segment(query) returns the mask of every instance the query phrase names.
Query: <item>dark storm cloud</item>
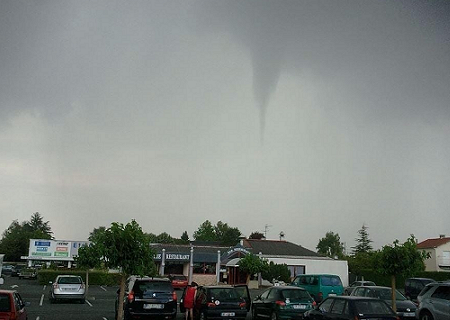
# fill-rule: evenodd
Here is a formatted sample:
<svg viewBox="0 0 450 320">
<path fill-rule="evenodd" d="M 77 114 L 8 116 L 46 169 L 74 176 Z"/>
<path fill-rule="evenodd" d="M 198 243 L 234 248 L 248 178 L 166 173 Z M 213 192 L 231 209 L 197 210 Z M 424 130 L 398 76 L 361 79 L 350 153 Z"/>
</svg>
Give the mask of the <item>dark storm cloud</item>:
<svg viewBox="0 0 450 320">
<path fill-rule="evenodd" d="M 217 3 L 208 1 L 197 7 L 205 13 L 200 17 L 201 28 L 229 34 L 238 39 L 249 50 L 253 64 L 255 97 L 261 116 L 261 125 L 263 129 L 267 109 L 281 73 L 290 73 L 301 77 L 305 71 L 333 82 L 340 88 L 342 97 L 322 97 L 324 108 L 349 108 L 367 118 L 376 118 L 379 122 L 392 117 L 401 118 L 418 117 L 426 121 L 450 117 L 450 109 L 447 103 L 450 97 L 450 92 L 447 88 L 450 78 L 449 72 L 450 64 L 450 3 L 446 1 L 423 2 L 415 1 L 376 2 L 348 1 L 250 1 Z"/>
</svg>

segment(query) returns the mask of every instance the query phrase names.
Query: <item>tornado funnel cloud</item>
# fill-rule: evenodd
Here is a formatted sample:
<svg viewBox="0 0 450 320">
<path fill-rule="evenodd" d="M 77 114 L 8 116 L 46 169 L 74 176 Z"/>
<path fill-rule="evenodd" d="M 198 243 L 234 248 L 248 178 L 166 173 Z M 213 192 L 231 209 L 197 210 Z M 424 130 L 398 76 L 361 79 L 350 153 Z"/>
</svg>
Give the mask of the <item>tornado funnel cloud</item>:
<svg viewBox="0 0 450 320">
<path fill-rule="evenodd" d="M 253 85 L 254 95 L 259 111 L 260 135 L 261 143 L 264 143 L 264 139 L 266 127 L 266 121 L 267 111 L 271 95 L 276 88 L 280 73 L 280 58 L 275 50 L 269 50 L 263 47 L 253 51 L 252 59 L 253 69 Z"/>
</svg>

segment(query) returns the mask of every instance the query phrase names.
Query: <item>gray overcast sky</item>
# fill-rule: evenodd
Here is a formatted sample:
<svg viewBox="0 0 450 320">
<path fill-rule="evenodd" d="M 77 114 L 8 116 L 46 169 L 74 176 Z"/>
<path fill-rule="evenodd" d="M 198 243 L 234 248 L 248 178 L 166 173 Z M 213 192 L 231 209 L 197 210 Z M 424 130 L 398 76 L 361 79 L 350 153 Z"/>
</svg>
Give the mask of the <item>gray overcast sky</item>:
<svg viewBox="0 0 450 320">
<path fill-rule="evenodd" d="M 450 1 L 185 1 L 0 1 L 0 231 L 5 230 L 14 219 L 27 220 L 38 210 L 50 224 L 56 238 L 82 240 L 96 227 L 136 219 L 145 232 L 167 232 L 177 238 L 186 230 L 190 236 L 207 219 L 215 224 L 219 220 L 238 228 L 246 236 L 269 225 L 267 237 L 274 240 L 284 230 L 287 240 L 313 249 L 328 230 L 338 233 L 349 249 L 364 223 L 376 248 L 398 239 L 404 241 L 411 233 L 421 240 L 450 232 Z"/>
</svg>

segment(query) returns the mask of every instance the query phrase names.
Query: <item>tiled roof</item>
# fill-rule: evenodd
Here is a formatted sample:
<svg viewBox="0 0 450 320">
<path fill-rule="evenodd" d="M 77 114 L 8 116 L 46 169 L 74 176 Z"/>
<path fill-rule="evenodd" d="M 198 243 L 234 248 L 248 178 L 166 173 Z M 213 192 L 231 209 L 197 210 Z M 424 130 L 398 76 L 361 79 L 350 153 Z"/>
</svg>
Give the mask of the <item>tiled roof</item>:
<svg viewBox="0 0 450 320">
<path fill-rule="evenodd" d="M 260 252 L 265 255 L 291 256 L 299 256 L 318 257 L 322 257 L 322 255 L 296 244 L 289 242 L 285 241 L 273 240 L 264 240 L 248 239 L 244 239 L 243 242 L 243 246 L 252 250 L 253 254 L 257 254 Z"/>
<path fill-rule="evenodd" d="M 438 238 L 428 239 L 421 242 L 417 244 L 417 248 L 419 249 L 423 249 L 434 248 L 438 247 L 447 243 L 450 242 L 450 237 L 441 237 L 443 238 Z"/>
</svg>

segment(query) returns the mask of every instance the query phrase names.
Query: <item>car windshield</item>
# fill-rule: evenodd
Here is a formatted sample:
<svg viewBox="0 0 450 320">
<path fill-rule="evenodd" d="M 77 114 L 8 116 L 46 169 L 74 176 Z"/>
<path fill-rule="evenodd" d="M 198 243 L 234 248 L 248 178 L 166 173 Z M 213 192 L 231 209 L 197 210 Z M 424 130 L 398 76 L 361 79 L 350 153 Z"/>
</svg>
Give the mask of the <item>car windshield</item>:
<svg viewBox="0 0 450 320">
<path fill-rule="evenodd" d="M 327 286 L 342 286 L 342 284 L 340 278 L 336 276 L 323 276 L 322 275 L 321 280 L 322 285 Z"/>
<path fill-rule="evenodd" d="M 77 277 L 60 277 L 57 282 L 59 284 L 81 284 L 82 282 L 81 278 Z"/>
<path fill-rule="evenodd" d="M 376 289 L 370 290 L 368 296 L 378 298 L 384 300 L 391 300 L 392 298 L 392 289 L 390 288 L 383 288 L 379 289 Z M 405 296 L 403 296 L 397 289 L 396 292 L 396 300 L 399 301 L 403 301 L 407 300 Z"/>
<path fill-rule="evenodd" d="M 211 299 L 212 300 L 229 301 L 233 301 L 240 300 L 240 297 L 237 291 L 233 288 L 213 288 L 209 290 L 209 295 Z"/>
<path fill-rule="evenodd" d="M 366 300 L 362 301 L 355 301 L 355 307 L 358 314 L 363 315 L 392 315 L 393 313 L 386 303 L 382 301 L 376 300 Z"/>
<path fill-rule="evenodd" d="M 172 291 L 170 283 L 166 282 L 150 281 L 137 281 L 133 287 L 133 291 L 136 293 L 141 293 L 145 295 L 146 294 L 156 292 L 167 292 Z"/>
<path fill-rule="evenodd" d="M 282 297 L 286 300 L 288 299 L 292 302 L 304 301 L 307 300 L 307 301 L 311 300 L 311 296 L 309 294 L 306 290 L 282 290 L 281 293 Z"/>
</svg>

